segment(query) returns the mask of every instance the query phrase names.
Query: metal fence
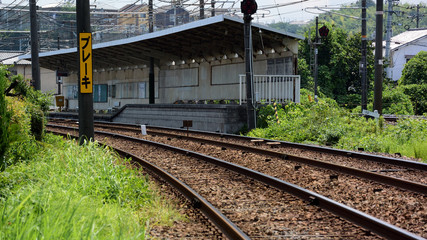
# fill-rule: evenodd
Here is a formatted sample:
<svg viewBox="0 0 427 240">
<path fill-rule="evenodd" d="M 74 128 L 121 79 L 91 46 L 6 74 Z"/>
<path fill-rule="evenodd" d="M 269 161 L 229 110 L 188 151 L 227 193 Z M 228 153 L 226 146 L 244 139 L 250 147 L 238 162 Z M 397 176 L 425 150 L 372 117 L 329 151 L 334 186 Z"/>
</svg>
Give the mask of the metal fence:
<svg viewBox="0 0 427 240">
<path fill-rule="evenodd" d="M 265 103 L 272 104 L 273 102 L 280 103 L 293 102 L 300 103 L 300 75 L 254 75 L 253 78 L 254 99 L 259 103 Z M 240 104 L 245 103 L 246 101 L 246 76 L 243 74 L 239 74 L 239 100 Z"/>
</svg>

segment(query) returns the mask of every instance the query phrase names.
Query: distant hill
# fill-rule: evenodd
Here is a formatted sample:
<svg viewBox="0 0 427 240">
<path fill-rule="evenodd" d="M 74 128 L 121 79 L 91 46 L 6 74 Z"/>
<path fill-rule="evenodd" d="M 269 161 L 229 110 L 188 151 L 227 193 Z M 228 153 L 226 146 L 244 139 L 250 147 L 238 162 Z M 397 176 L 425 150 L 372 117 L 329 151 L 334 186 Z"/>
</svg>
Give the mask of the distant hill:
<svg viewBox="0 0 427 240">
<path fill-rule="evenodd" d="M 404 4 L 393 6 L 392 25 L 393 36 L 405 31 L 410 28 L 416 28 L 417 16 L 417 9 L 418 11 L 418 28 L 427 28 L 427 7 L 425 4 L 417 5 Z M 334 26 L 342 29 L 349 34 L 361 33 L 361 19 L 355 19 L 345 16 L 361 17 L 361 4 L 359 0 L 357 2 L 348 6 L 343 6 L 341 9 L 323 13 L 319 15 L 319 27 L 321 27 L 323 22 L 330 22 Z M 292 33 L 303 35 L 311 27 L 315 26 L 315 20 L 311 20 L 308 24 L 301 25 L 282 22 L 271 24 L 269 26 L 274 28 L 283 30 Z M 376 8 L 375 3 L 371 0 L 367 0 L 367 34 L 369 39 L 374 39 L 376 21 L 375 14 Z M 384 38 L 386 29 L 388 4 L 384 4 Z"/>
</svg>

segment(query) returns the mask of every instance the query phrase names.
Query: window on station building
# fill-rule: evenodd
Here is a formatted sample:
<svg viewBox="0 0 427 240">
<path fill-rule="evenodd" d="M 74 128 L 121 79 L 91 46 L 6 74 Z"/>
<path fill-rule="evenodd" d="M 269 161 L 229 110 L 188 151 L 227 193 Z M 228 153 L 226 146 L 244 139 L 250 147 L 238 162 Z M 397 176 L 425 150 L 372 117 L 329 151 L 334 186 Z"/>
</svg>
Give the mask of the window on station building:
<svg viewBox="0 0 427 240">
<path fill-rule="evenodd" d="M 95 85 L 97 84 L 94 85 L 93 94 L 93 101 L 96 102 L 107 102 L 108 98 L 108 85 L 106 84 Z"/>
<path fill-rule="evenodd" d="M 109 96 L 113 98 L 122 99 L 144 99 L 149 98 L 148 91 L 150 90 L 148 89 L 149 85 L 148 82 L 134 82 L 130 83 L 120 83 L 113 85 L 110 87 L 111 91 L 109 92 Z M 158 98 L 158 82 L 155 82 L 155 98 Z"/>
<path fill-rule="evenodd" d="M 283 57 L 285 58 L 281 58 L 269 59 L 267 61 L 267 74 L 270 75 L 293 75 L 293 66 L 292 57 Z"/>
<path fill-rule="evenodd" d="M 116 98 L 123 99 L 137 98 L 138 96 L 138 87 L 137 83 L 118 83 L 120 84 L 116 84 Z"/>
<path fill-rule="evenodd" d="M 65 89 L 66 87 L 66 91 L 63 91 L 67 93 L 66 98 L 67 99 L 78 99 L 78 86 L 76 85 L 67 85 L 69 86 L 64 86 Z"/>
<path fill-rule="evenodd" d="M 138 84 L 138 98 L 146 98 L 146 82 L 141 82 L 139 83 Z"/>
<path fill-rule="evenodd" d="M 108 89 L 109 91 L 109 97 L 114 98 L 116 98 L 116 85 L 110 85 L 112 86 Z"/>
<path fill-rule="evenodd" d="M 93 87 L 93 101 L 96 102 L 107 102 L 108 98 L 107 97 L 108 90 L 108 86 L 109 85 L 105 84 L 96 85 L 96 83 Z M 69 86 L 64 86 L 66 95 L 66 99 L 78 99 L 78 86 L 76 85 L 67 85 Z"/>
</svg>

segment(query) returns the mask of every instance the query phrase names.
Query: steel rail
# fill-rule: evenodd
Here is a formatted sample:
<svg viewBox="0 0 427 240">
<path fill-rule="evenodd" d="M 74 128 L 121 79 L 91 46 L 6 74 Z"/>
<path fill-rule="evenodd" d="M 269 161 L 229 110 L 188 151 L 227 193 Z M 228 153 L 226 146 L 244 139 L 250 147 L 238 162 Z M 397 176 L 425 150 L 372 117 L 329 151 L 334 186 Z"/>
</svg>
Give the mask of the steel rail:
<svg viewBox="0 0 427 240">
<path fill-rule="evenodd" d="M 328 153 L 338 155 L 357 158 L 381 163 L 403 167 L 410 168 L 418 170 L 427 171 L 427 164 L 419 162 L 401 159 L 358 152 L 332 148 L 328 147 L 296 143 L 284 141 L 261 138 L 257 138 L 237 135 L 233 134 L 220 133 L 204 131 L 188 130 L 189 131 L 182 129 L 147 125 L 147 128 L 163 130 L 168 130 L 179 131 L 185 133 L 187 132 L 192 133 L 201 133 L 218 137 L 222 137 L 233 138 L 240 140 L 248 140 L 248 141 L 256 139 L 262 140 L 266 142 L 280 142 L 284 146 L 291 147 L 313 151 L 320 152 Z M 97 123 L 104 123 L 125 126 L 133 126 L 138 127 L 141 125 L 133 124 L 116 123 L 108 122 L 101 122 L 101 121 Z"/>
<path fill-rule="evenodd" d="M 227 169 L 246 176 L 268 185 L 289 193 L 299 198 L 345 219 L 388 239 L 394 239 L 398 240 L 403 239 L 416 239 L 420 240 L 424 238 L 367 214 L 352 208 L 316 193 L 305 189 L 277 178 L 258 172 L 248 168 L 244 167 L 210 156 L 160 143 L 155 142 L 114 133 L 95 131 L 98 134 L 109 135 L 111 136 L 162 148 L 174 152 L 179 153 L 199 159 Z M 63 128 L 77 130 L 77 128 L 58 126 Z"/>
<path fill-rule="evenodd" d="M 205 215 L 209 219 L 221 230 L 221 232 L 231 239 L 247 240 L 250 239 L 246 234 L 225 216 L 216 208 L 209 202 L 194 190 L 184 183 L 166 171 L 159 167 L 133 154 L 127 152 L 121 149 L 112 146 L 108 146 L 112 148 L 123 157 L 130 158 L 144 168 L 149 170 L 175 188 L 193 204 L 193 207 L 200 209 Z M 59 133 L 54 133 L 67 137 L 67 134 Z M 77 136 L 71 136 L 74 138 L 78 138 Z"/>
<path fill-rule="evenodd" d="M 284 141 L 261 138 L 257 138 L 238 135 L 232 134 L 220 133 L 204 131 L 192 130 L 186 130 L 178 128 L 163 127 L 150 125 L 147 125 L 147 128 L 163 130 L 167 130 L 178 131 L 185 133 L 189 132 L 192 133 L 200 133 L 213 136 L 219 137 L 223 137 L 232 138 L 240 140 L 248 140 L 248 141 L 256 139 L 262 140 L 266 142 L 280 142 L 284 146 L 308 150 L 311 151 L 321 152 L 338 155 L 357 158 L 365 160 L 408 168 L 410 168 L 423 171 L 427 171 L 427 164 L 425 163 L 418 162 L 395 158 L 376 155 L 371 154 L 339 149 L 330 148 L 328 147 L 296 143 Z M 96 123 L 102 123 L 120 126 L 126 126 L 141 127 L 137 124 L 123 123 L 100 121 L 96 121 Z M 70 120 L 69 118 L 64 120 Z"/>
<path fill-rule="evenodd" d="M 286 154 L 274 151 L 247 146 L 207 139 L 181 135 L 171 134 L 173 133 L 157 132 L 147 131 L 147 133 L 154 133 L 160 135 L 176 137 L 193 141 L 200 142 L 237 149 L 279 158 L 291 161 L 305 164 L 346 174 L 374 181 L 380 183 L 399 188 L 415 192 L 426 195 L 427 193 L 427 185 L 411 181 L 389 176 L 383 175 L 378 173 L 370 172 L 351 167 L 344 166 L 317 160 L 301 157 L 294 155 Z M 132 129 L 127 129 L 138 132 L 140 130 Z"/>
</svg>

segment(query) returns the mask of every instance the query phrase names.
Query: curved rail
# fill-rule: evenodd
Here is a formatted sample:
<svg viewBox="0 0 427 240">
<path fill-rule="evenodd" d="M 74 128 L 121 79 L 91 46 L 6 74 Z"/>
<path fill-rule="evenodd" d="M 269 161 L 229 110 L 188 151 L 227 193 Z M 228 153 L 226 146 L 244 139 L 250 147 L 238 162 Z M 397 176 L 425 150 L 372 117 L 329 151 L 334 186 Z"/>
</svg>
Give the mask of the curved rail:
<svg viewBox="0 0 427 240">
<path fill-rule="evenodd" d="M 256 139 L 265 141 L 266 142 L 278 142 L 284 146 L 291 147 L 313 151 L 321 152 L 344 156 L 353 157 L 366 160 L 382 163 L 403 167 L 410 168 L 418 170 L 427 171 L 427 163 L 418 162 L 395 158 L 377 155 L 346 150 L 338 149 L 331 148 L 322 146 L 312 145 L 283 141 L 261 138 L 257 138 L 251 137 L 232 134 L 220 133 L 204 131 L 188 130 L 177 128 L 162 127 L 158 126 L 152 126 L 150 125 L 146 127 L 153 129 L 179 131 L 184 133 L 188 132 L 193 133 L 202 133 L 208 135 L 219 137 L 225 137 L 232 138 L 240 140 L 248 140 L 248 141 Z M 127 126 L 140 127 L 140 125 L 134 124 L 125 123 L 105 122 L 99 121 L 96 123 L 103 123 L 121 126 Z"/>
<path fill-rule="evenodd" d="M 167 130 L 179 131 L 184 133 L 188 132 L 193 133 L 200 133 L 213 136 L 220 137 L 225 137 L 232 138 L 240 140 L 248 140 L 248 141 L 256 139 L 265 141 L 266 142 L 278 142 L 284 146 L 308 150 L 311 151 L 321 152 L 338 155 L 352 157 L 387 164 L 408 168 L 416 169 L 417 170 L 427 171 L 427 164 L 425 163 L 418 162 L 395 158 L 352 151 L 332 148 L 328 147 L 321 146 L 296 143 L 284 141 L 261 138 L 257 138 L 251 137 L 232 134 L 220 133 L 204 131 L 194 130 L 186 130 L 178 128 L 163 127 L 159 126 L 147 125 L 147 127 L 152 129 Z M 100 121 L 96 121 L 96 123 L 102 123 L 120 126 L 126 126 L 141 127 L 137 124 L 124 123 L 112 122 Z M 76 121 L 71 119 L 61 119 L 63 120 Z"/>
<path fill-rule="evenodd" d="M 355 176 L 391 186 L 415 192 L 422 194 L 427 194 L 427 185 L 415 182 L 388 176 L 376 173 L 366 171 L 355 168 L 344 166 L 313 159 L 306 158 L 274 151 L 247 146 L 236 144 L 200 138 L 189 136 L 182 135 L 178 135 L 179 138 L 186 139 L 193 141 L 200 142 L 222 146 L 265 155 L 267 156 L 276 157 L 287 160 L 310 165 L 313 166 Z M 161 132 L 155 132 L 155 134 L 174 137 L 177 137 L 177 135 L 169 133 Z M 138 132 L 140 130 L 133 130 Z"/>
<path fill-rule="evenodd" d="M 112 148 L 122 156 L 128 158 L 130 158 L 144 168 L 151 171 L 171 185 L 176 189 L 191 202 L 192 202 L 194 207 L 200 209 L 225 235 L 231 239 L 247 240 L 251 239 L 232 222 L 226 217 L 217 209 L 204 198 L 191 188 L 187 185 L 164 170 L 145 160 L 123 150 L 110 146 Z M 68 135 L 59 133 L 55 133 L 66 137 Z M 78 137 L 72 136 L 76 139 Z"/>
<path fill-rule="evenodd" d="M 197 158 L 246 176 L 278 189 L 289 193 L 301 199 L 319 207 L 360 226 L 388 239 L 423 239 L 423 238 L 410 232 L 388 223 L 362 212 L 323 196 L 295 185 L 265 174 L 231 163 L 209 156 L 184 149 L 175 147 L 169 145 L 123 135 L 114 133 L 95 131 L 95 133 L 100 134 L 107 135 L 145 144 L 158 147 L 178 153 Z M 77 130 L 77 128 L 58 126 L 59 127 L 67 129 Z"/>
</svg>

